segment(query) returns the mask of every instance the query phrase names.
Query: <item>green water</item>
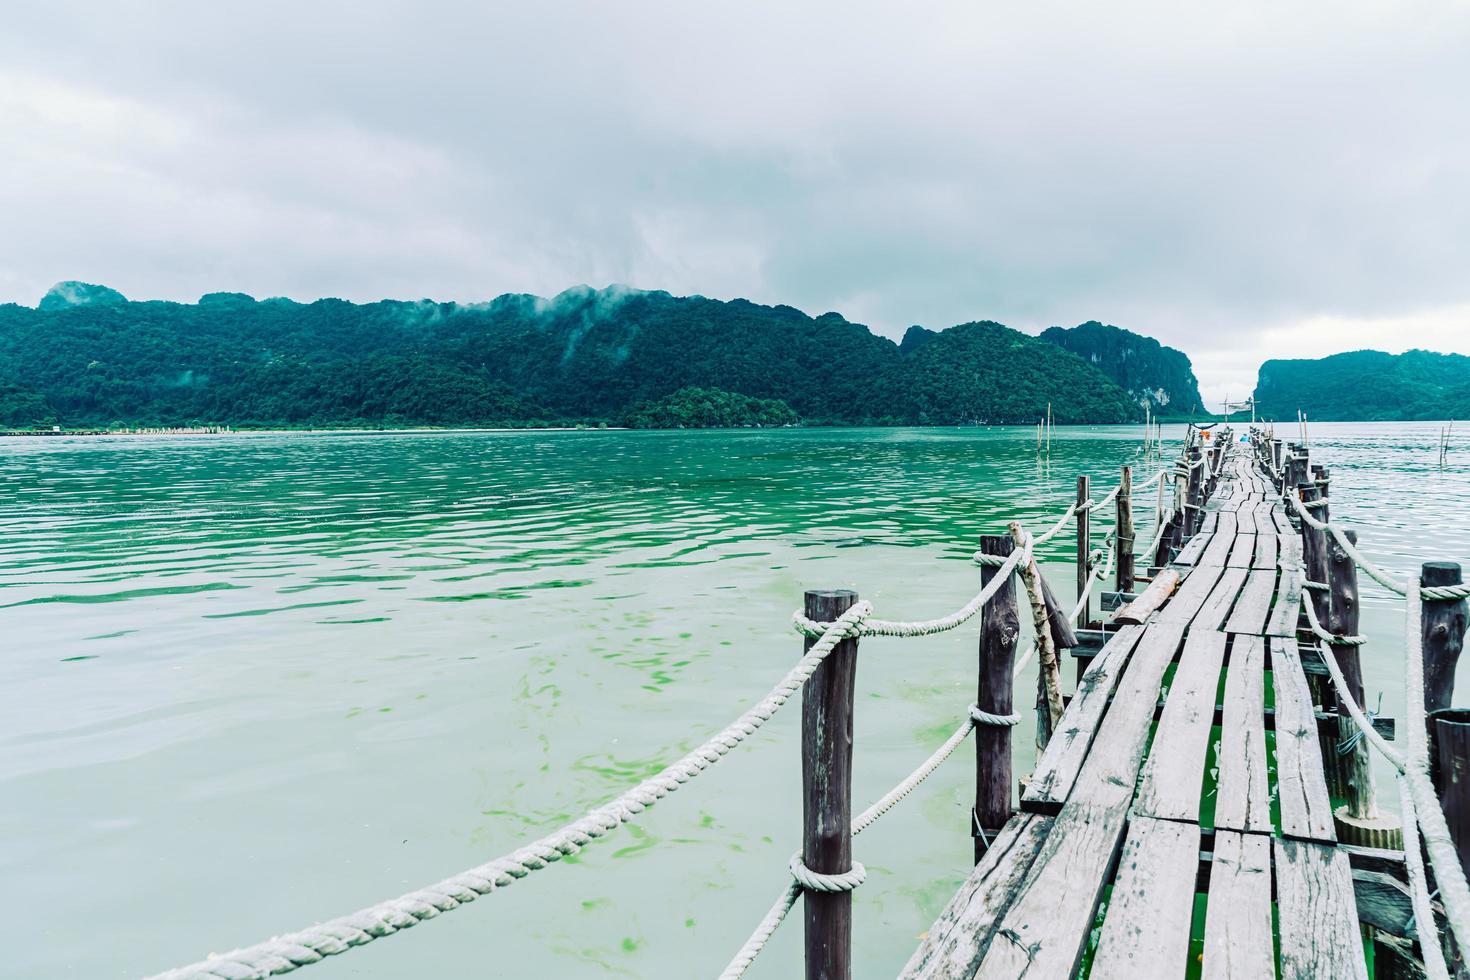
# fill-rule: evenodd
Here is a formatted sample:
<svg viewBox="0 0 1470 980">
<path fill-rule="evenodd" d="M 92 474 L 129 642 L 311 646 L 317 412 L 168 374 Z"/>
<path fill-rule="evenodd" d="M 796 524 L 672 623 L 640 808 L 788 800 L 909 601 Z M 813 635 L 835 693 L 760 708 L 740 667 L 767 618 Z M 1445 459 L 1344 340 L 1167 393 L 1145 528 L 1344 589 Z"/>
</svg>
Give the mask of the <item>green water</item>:
<svg viewBox="0 0 1470 980">
<path fill-rule="evenodd" d="M 509 851 L 653 772 L 758 698 L 800 652 L 788 621 L 805 588 L 853 586 L 889 618 L 919 618 L 950 611 L 976 591 L 975 537 L 1017 517 L 1037 527 L 1069 501 L 1079 471 L 1110 488 L 1120 464 L 1137 461 L 1137 429 L 1063 429 L 1044 468 L 1028 430 L 800 430 L 724 433 L 484 433 L 3 440 L 0 444 L 0 866 L 9 976 L 137 976 L 347 912 Z M 452 975 L 675 978 L 715 975 L 783 886 L 802 820 L 794 704 L 718 766 L 577 859 L 389 940 L 311 968 L 320 978 Z M 1334 467 L 1334 513 L 1354 519 L 1366 550 L 1401 572 L 1423 558 L 1470 557 L 1470 456 L 1455 453 L 1444 473 L 1435 464 L 1435 424 L 1316 426 L 1313 451 Z M 870 879 L 856 896 L 857 975 L 893 976 L 968 869 L 969 748 L 857 842 Z M 952 731 L 974 694 L 974 627 L 939 637 L 862 642 L 855 741 L 857 806 L 882 793 Z M 1369 687 L 1401 716 L 1400 606 L 1364 585 Z M 799 957 L 800 917 L 785 925 L 750 976 L 790 977 Z M 1071 540 L 1055 541 L 1047 571 L 1064 598 L 1072 592 Z M 1018 773 L 1031 767 L 1029 719 L 1018 731 Z"/>
</svg>

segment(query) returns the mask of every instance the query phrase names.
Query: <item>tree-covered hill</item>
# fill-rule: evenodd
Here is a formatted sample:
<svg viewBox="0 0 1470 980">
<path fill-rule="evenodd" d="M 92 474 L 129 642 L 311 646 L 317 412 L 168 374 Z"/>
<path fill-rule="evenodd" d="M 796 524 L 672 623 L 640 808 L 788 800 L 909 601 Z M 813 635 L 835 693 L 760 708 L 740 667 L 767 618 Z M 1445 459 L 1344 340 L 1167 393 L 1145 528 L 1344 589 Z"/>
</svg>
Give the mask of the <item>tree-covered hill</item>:
<svg viewBox="0 0 1470 980">
<path fill-rule="evenodd" d="M 1465 418 L 1470 415 L 1470 356 L 1413 350 L 1397 355 L 1363 349 L 1316 359 L 1268 360 L 1260 368 L 1255 394 L 1258 414 L 1265 418 L 1290 419 L 1299 409 L 1315 420 L 1409 420 Z"/>
<path fill-rule="evenodd" d="M 307 304 L 228 293 L 207 294 L 196 304 L 132 302 L 106 287 L 64 282 L 36 308 L 0 305 L 0 425 L 60 424 L 66 426 L 228 424 L 237 426 L 542 424 L 575 421 L 619 421 L 638 405 L 656 417 L 692 409 L 689 395 L 658 407 L 660 400 L 690 388 L 785 404 L 806 423 L 895 423 L 1032 422 L 1051 404 L 1058 421 L 1129 422 L 1140 413 L 1122 389 L 1076 355 L 995 323 L 967 324 L 898 345 L 832 312 L 813 318 L 793 308 L 635 290 L 574 288 L 551 299 L 509 293 L 485 304 L 386 301 L 361 305 L 330 299 Z"/>
<path fill-rule="evenodd" d="M 1071 351 L 1098 368 L 1123 388 L 1141 406 L 1148 405 L 1154 415 L 1191 416 L 1205 412 L 1190 359 L 1182 351 L 1162 345 L 1157 340 L 1114 326 L 1090 321 L 1073 328 L 1050 327 L 1040 335 L 1042 339 Z"/>
</svg>

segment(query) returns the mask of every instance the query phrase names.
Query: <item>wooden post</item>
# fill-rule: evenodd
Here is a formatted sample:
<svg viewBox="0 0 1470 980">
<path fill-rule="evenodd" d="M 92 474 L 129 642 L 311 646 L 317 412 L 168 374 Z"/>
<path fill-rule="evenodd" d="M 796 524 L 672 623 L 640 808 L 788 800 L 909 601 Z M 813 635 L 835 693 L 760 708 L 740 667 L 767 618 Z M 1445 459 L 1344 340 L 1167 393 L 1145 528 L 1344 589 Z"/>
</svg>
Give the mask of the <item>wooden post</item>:
<svg viewBox="0 0 1470 980">
<path fill-rule="evenodd" d="M 1313 527 L 1303 520 L 1300 529 L 1306 578 L 1312 582 L 1326 583 L 1328 579 L 1327 532 Z M 1315 588 L 1304 588 L 1305 595 L 1313 604 L 1313 608 L 1320 622 L 1327 623 L 1329 592 Z M 1297 490 L 1303 503 L 1312 504 L 1321 498 L 1321 486 L 1314 482 L 1299 484 Z M 1328 507 L 1308 507 L 1308 513 L 1318 520 L 1325 522 L 1328 518 Z"/>
<path fill-rule="evenodd" d="M 1090 510 L 1084 508 L 1090 501 L 1090 478 L 1081 474 L 1077 479 L 1076 501 L 1078 509 L 1076 516 L 1077 531 L 1076 552 L 1077 595 L 1080 599 L 1087 586 L 1090 576 L 1089 560 L 1090 546 Z M 1090 619 L 1090 599 L 1082 603 L 1076 617 L 1077 628 L 1086 628 Z"/>
<path fill-rule="evenodd" d="M 1013 668 L 1020 630 L 1020 622 L 1014 574 L 1000 585 L 982 610 L 979 649 L 978 687 L 976 705 L 982 710 L 999 716 L 1013 713 Z M 976 731 L 976 782 L 972 826 L 975 862 L 979 863 L 995 833 L 1002 828 L 1010 816 L 1012 774 L 1012 728 L 1007 726 L 978 725 Z M 1015 547 L 1010 535 L 985 535 L 980 538 L 980 553 L 1003 558 L 1008 557 Z M 981 587 L 987 586 L 998 572 L 994 567 L 981 566 Z"/>
<path fill-rule="evenodd" d="M 1271 458 L 1273 478 L 1273 482 L 1277 483 L 1279 490 L 1282 480 L 1281 471 L 1284 457 L 1282 440 L 1278 439 L 1273 439 L 1271 443 Z"/>
<path fill-rule="evenodd" d="M 1120 488 L 1116 501 L 1116 533 L 1115 545 L 1117 552 L 1115 587 L 1118 592 L 1135 592 L 1135 562 L 1134 558 L 1135 536 L 1132 512 L 1132 497 L 1131 466 L 1124 465 L 1121 469 Z"/>
<path fill-rule="evenodd" d="M 1194 466 L 1201 460 L 1201 451 L 1198 445 L 1190 446 L 1187 463 L 1192 467 L 1189 472 L 1185 499 L 1183 533 L 1184 538 L 1192 537 L 1199 528 L 1202 517 L 1200 507 L 1202 468 Z"/>
<path fill-rule="evenodd" d="M 1462 650 L 1467 621 L 1467 604 L 1465 600 L 1451 601 L 1422 600 L 1422 634 L 1424 642 L 1424 662 L 1426 710 L 1432 712 L 1450 707 L 1453 697 L 1456 667 Z M 1421 584 L 1428 586 L 1462 585 L 1462 573 L 1458 562 L 1425 562 L 1421 569 Z"/>
<path fill-rule="evenodd" d="M 1421 599 L 1425 694 L 1431 774 L 1463 868 L 1470 869 L 1470 712 L 1449 708 L 1453 698 L 1456 668 L 1463 646 L 1467 623 L 1467 604 L 1465 600 L 1427 600 Z M 1460 565 L 1453 562 L 1425 562 L 1421 568 L 1421 584 L 1432 586 L 1460 585 L 1463 581 Z M 1446 943 L 1452 954 L 1457 953 L 1452 943 Z"/>
<path fill-rule="evenodd" d="M 804 831 L 802 859 L 808 869 L 821 874 L 839 874 L 851 870 L 851 785 L 853 717 L 857 639 L 842 640 L 819 666 L 802 690 L 802 763 L 804 802 Z M 851 891 L 831 893 L 809 891 L 802 897 L 805 913 L 805 973 L 807 980 L 851 980 Z M 832 622 L 859 599 L 856 593 L 850 590 L 808 591 L 805 595 L 805 616 L 819 622 Z M 807 638 L 805 648 L 809 650 L 816 640 Z"/>
</svg>

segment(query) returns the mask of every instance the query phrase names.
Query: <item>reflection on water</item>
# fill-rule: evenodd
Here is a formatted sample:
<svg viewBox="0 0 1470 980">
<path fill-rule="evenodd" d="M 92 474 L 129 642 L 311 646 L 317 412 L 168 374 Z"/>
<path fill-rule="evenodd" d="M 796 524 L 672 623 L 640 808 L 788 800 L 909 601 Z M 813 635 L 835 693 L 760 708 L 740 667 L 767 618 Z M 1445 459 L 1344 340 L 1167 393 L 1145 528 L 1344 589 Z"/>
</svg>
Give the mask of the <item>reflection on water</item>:
<svg viewBox="0 0 1470 980">
<path fill-rule="evenodd" d="M 15 976 L 133 976 L 357 908 L 506 851 L 656 770 L 758 697 L 801 649 L 786 620 L 806 587 L 854 586 L 885 616 L 915 618 L 947 612 L 975 591 L 974 539 L 1016 517 L 1038 527 L 1070 501 L 1077 472 L 1109 488 L 1121 463 L 1138 462 L 1136 430 L 1061 430 L 1047 468 L 1026 429 L 642 433 L 596 432 L 12 440 L 0 445 L 0 615 L 3 619 L 0 847 Z M 713 771 L 585 854 L 458 914 L 314 970 L 323 976 L 394 977 L 471 970 L 497 975 L 680 977 L 716 973 L 779 888 L 801 824 L 795 711 L 787 711 Z M 1438 470 L 1435 424 L 1314 426 L 1313 452 L 1332 468 L 1334 513 L 1358 525 L 1365 550 L 1401 573 L 1425 558 L 1470 556 L 1470 483 L 1463 453 Z M 967 868 L 967 763 L 957 759 L 860 842 L 871 877 L 856 905 L 859 976 L 893 976 Z M 949 733 L 974 695 L 974 629 L 935 638 L 863 641 L 856 738 L 858 806 L 884 790 Z M 1365 583 L 1368 683 L 1401 715 L 1400 607 Z M 784 930 L 752 976 L 788 976 L 796 960 L 800 927 Z M 1029 768 L 1030 731 L 1020 732 L 1018 769 Z M 1057 563 L 1050 576 L 1065 595 L 1072 568 Z M 1073 543 L 1058 538 L 1051 557 L 1064 562 Z"/>
</svg>

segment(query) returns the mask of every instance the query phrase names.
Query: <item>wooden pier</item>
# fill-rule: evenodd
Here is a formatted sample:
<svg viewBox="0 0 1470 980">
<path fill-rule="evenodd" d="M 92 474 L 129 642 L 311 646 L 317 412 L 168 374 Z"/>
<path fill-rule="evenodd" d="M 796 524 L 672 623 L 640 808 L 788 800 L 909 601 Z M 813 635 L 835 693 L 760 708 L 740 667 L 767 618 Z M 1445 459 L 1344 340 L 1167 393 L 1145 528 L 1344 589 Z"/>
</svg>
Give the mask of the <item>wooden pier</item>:
<svg viewBox="0 0 1470 980">
<path fill-rule="evenodd" d="M 1404 932 L 1408 903 L 1400 851 L 1351 845 L 1338 830 L 1365 801 L 1351 796 L 1338 817 L 1328 787 L 1358 760 L 1336 752 L 1338 725 L 1322 687 L 1315 643 L 1297 643 L 1303 590 L 1301 530 L 1293 526 L 1267 468 L 1247 445 L 1206 449 L 1221 454 L 1213 486 L 1202 486 L 1182 524 L 1188 538 L 1151 586 L 1101 626 L 1101 649 L 1080 651 L 1078 688 L 1021 792 L 1019 804 L 911 958 L 903 976 L 915 978 L 1287 978 L 1365 978 L 1376 953 L 1378 976 L 1422 976 L 1405 942 L 1365 927 L 1365 922 Z M 1394 822 L 1375 813 L 1366 832 L 1380 843 L 1396 838 Z M 1371 782 L 1355 790 L 1372 808 Z"/>
<path fill-rule="evenodd" d="M 849 980 L 863 969 L 852 949 L 854 891 L 867 879 L 853 839 L 895 807 L 974 734 L 974 868 L 906 964 L 903 978 L 1014 980 L 1470 979 L 1470 881 L 1470 711 L 1452 709 L 1455 670 L 1470 614 L 1458 564 L 1426 561 L 1417 576 L 1399 580 L 1358 551 L 1354 533 L 1329 520 L 1330 474 L 1266 429 L 1234 444 L 1229 429 L 1191 426 L 1182 456 L 1141 480 L 1125 465 L 1117 487 L 1095 498 L 1088 477 L 1078 478 L 1076 499 L 1051 528 L 1035 536 L 1016 522 L 978 542 L 979 593 L 954 612 L 924 620 L 883 619 L 852 590 L 812 591 L 794 618 L 803 654 L 764 696 L 683 756 L 581 816 L 505 854 L 394 898 L 159 974 L 156 980 L 240 980 L 278 975 L 357 948 L 503 890 L 608 835 L 716 764 L 800 692 L 804 810 L 801 847 L 788 863 L 789 881 L 719 977 L 741 980 L 798 901 L 803 904 L 807 980 Z M 948 740 L 857 816 L 852 801 L 854 675 L 861 636 L 929 636 L 979 624 L 978 695 Z M 1405 601 L 1405 726 L 1363 711 L 1357 569 Z M 1012 728 L 1021 720 L 1013 681 L 1033 651 L 1037 656 L 1037 766 L 1019 781 L 1012 769 Z M 1075 523 L 1078 601 L 1065 611 L 1038 566 L 1038 548 Z M 1395 769 L 1398 807 L 1379 806 L 1370 767 L 1370 746 Z M 1102 549 L 1093 550 L 1093 523 L 1110 505 L 1115 512 Z M 1063 695 L 1061 658 L 1077 664 L 1075 693 Z M 1158 500 L 1152 521 L 1134 511 L 1154 484 Z M 1095 617 L 1092 592 L 1112 573 L 1114 586 Z M 1016 656 L 1025 617 L 1036 635 L 1031 650 Z M 1153 538 L 1135 555 L 1137 517 Z M 1404 749 L 1388 744 L 1402 726 Z"/>
</svg>

